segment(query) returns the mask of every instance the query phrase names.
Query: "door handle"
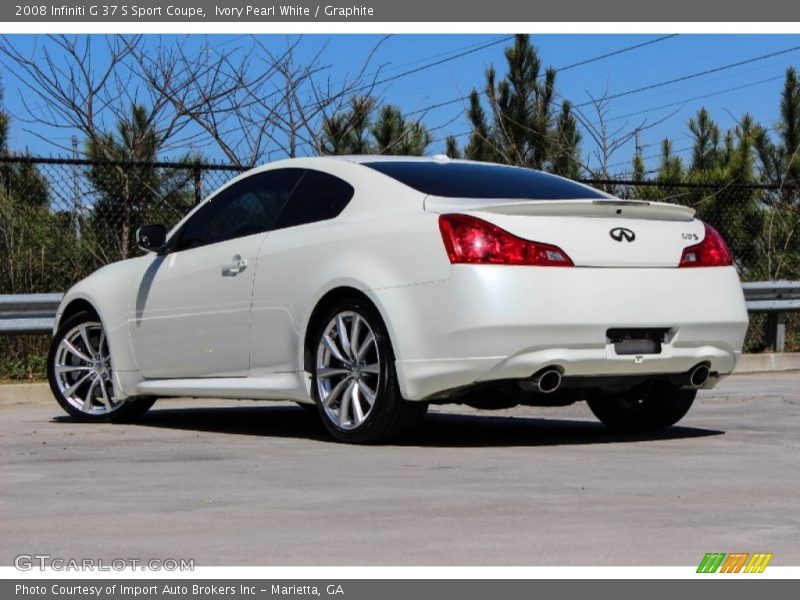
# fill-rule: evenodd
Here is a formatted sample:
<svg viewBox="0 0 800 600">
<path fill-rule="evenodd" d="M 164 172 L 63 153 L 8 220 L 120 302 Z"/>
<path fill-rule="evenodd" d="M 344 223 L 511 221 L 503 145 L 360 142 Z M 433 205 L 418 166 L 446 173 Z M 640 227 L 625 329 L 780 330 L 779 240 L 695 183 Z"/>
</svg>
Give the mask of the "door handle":
<svg viewBox="0 0 800 600">
<path fill-rule="evenodd" d="M 233 257 L 232 262 L 227 263 L 222 266 L 222 276 L 235 276 L 246 269 L 247 265 L 247 260 L 242 258 L 239 254 Z"/>
</svg>

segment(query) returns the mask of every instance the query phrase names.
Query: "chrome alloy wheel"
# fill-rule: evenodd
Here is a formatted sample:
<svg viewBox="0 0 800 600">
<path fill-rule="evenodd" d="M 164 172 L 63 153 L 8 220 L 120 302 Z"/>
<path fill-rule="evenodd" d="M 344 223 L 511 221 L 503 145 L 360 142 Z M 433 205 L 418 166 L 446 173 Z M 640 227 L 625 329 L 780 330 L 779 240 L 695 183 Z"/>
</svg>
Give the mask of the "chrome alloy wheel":
<svg viewBox="0 0 800 600">
<path fill-rule="evenodd" d="M 371 412 L 380 389 L 381 371 L 378 343 L 371 327 L 363 317 L 354 311 L 343 311 L 333 317 L 323 331 L 317 351 L 315 372 L 318 397 L 327 418 L 341 429 L 354 430 L 362 425 Z"/>
<path fill-rule="evenodd" d="M 114 401 L 111 363 L 107 339 L 101 322 L 87 321 L 75 326 L 64 335 L 56 350 L 54 358 L 53 371 L 58 389 L 69 404 L 83 413 L 98 416 L 112 413 L 124 403 L 120 400 Z"/>
</svg>

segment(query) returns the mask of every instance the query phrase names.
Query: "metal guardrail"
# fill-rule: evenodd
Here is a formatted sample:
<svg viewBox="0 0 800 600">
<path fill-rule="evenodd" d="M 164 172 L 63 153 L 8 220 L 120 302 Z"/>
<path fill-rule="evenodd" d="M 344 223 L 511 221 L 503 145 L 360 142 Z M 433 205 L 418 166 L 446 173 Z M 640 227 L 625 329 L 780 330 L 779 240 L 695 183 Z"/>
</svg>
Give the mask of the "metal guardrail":
<svg viewBox="0 0 800 600">
<path fill-rule="evenodd" d="M 61 300 L 63 294 L 51 293 L 53 294 L 36 294 L 0 295 L 0 335 L 8 335 L 52 332 L 56 311 Z"/>
<path fill-rule="evenodd" d="M 748 311 L 754 313 L 767 313 L 767 343 L 779 353 L 785 349 L 786 317 L 787 312 L 800 311 L 800 281 L 772 281 L 768 282 L 750 282 L 742 284 L 747 305 Z"/>
<path fill-rule="evenodd" d="M 768 313 L 767 331 L 769 344 L 777 351 L 783 351 L 785 344 L 786 312 L 800 311 L 800 281 L 772 281 L 768 282 L 750 282 L 742 284 L 748 311 L 752 313 Z M 8 335 L 28 333 L 44 333 L 52 331 L 55 316 L 62 294 L 0 295 L 0 335 Z"/>
<path fill-rule="evenodd" d="M 784 281 L 773 281 L 771 282 L 750 282 L 742 284 L 749 312 L 795 311 L 800 310 L 800 282 Z"/>
</svg>

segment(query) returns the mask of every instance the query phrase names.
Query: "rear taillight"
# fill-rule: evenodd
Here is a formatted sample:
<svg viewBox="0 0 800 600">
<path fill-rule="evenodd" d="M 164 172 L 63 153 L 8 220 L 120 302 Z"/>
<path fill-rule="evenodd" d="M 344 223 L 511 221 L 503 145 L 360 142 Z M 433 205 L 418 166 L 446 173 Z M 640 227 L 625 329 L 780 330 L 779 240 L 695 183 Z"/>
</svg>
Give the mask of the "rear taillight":
<svg viewBox="0 0 800 600">
<path fill-rule="evenodd" d="M 570 258 L 559 248 L 552 245 L 521 239 L 490 223 L 471 216 L 459 214 L 448 214 L 439 216 L 439 226 L 450 263 L 552 266 L 570 267 L 574 266 Z"/>
<path fill-rule="evenodd" d="M 728 266 L 732 265 L 732 256 L 724 240 L 717 230 L 705 223 L 705 237 L 701 243 L 685 248 L 678 267 L 695 267 Z"/>
</svg>

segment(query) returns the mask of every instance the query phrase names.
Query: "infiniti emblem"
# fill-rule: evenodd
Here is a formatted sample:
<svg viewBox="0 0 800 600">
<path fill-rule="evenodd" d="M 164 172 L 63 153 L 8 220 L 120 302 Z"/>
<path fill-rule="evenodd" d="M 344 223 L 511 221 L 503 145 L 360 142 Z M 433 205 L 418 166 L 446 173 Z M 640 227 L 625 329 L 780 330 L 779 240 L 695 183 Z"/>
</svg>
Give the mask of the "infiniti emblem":
<svg viewBox="0 0 800 600">
<path fill-rule="evenodd" d="M 612 239 L 618 242 L 626 241 L 627 242 L 633 242 L 636 237 L 635 233 L 631 230 L 626 228 L 620 227 L 610 229 L 609 234 Z"/>
</svg>

